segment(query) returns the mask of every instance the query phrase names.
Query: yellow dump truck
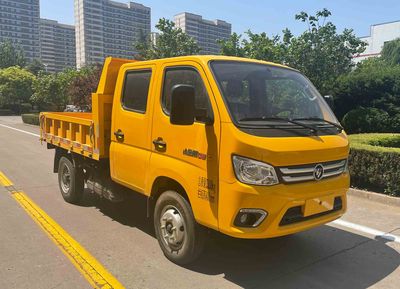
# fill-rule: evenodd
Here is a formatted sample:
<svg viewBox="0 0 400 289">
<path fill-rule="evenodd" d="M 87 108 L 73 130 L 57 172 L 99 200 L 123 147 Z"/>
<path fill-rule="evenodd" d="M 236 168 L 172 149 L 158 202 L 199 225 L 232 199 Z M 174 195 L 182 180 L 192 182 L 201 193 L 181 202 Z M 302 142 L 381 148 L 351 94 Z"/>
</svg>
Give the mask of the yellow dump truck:
<svg viewBox="0 0 400 289">
<path fill-rule="evenodd" d="M 179 264 L 189 263 L 199 255 L 202 249 L 207 227 L 237 238 L 267 238 L 291 234 L 324 224 L 340 217 L 346 211 L 346 193 L 349 187 L 349 175 L 347 167 L 349 144 L 345 133 L 326 102 L 308 79 L 296 70 L 277 64 L 240 58 L 217 56 L 189 56 L 147 61 L 135 61 L 110 58 L 106 59 L 97 92 L 92 95 L 92 113 L 45 112 L 40 115 L 41 140 L 47 143 L 48 149 L 55 149 L 54 172 L 58 174 L 59 185 L 62 195 L 67 202 L 76 203 L 81 199 L 86 184 L 88 190 L 114 202 L 123 201 L 126 194 L 136 192 L 148 197 L 148 215 L 153 218 L 156 236 L 166 257 Z"/>
</svg>

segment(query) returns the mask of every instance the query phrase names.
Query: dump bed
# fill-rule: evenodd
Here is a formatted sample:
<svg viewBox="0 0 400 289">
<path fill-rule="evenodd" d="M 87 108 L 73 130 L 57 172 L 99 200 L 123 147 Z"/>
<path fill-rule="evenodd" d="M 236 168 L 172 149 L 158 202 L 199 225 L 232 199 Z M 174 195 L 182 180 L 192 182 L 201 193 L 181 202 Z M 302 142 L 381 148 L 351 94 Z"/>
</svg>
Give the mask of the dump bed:
<svg viewBox="0 0 400 289">
<path fill-rule="evenodd" d="M 68 112 L 44 112 L 40 114 L 40 130 L 41 140 L 51 144 L 96 160 L 109 157 L 109 148 L 111 140 L 111 121 L 113 97 L 117 78 L 120 67 L 125 63 L 134 62 L 134 60 L 117 59 L 109 57 L 105 61 L 97 92 L 92 94 L 92 113 Z"/>
<path fill-rule="evenodd" d="M 41 114 L 40 118 L 41 126 L 41 140 L 63 148 L 95 159 L 99 159 L 99 149 L 94 140 L 94 124 L 92 116 L 92 113 L 53 112 L 46 112 Z"/>
</svg>

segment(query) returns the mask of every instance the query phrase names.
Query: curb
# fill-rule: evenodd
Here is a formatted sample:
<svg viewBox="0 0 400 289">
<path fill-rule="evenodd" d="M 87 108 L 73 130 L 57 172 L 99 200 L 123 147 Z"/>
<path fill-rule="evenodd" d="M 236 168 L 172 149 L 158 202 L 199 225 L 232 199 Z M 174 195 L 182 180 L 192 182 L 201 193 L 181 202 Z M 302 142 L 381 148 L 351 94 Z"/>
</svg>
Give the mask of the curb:
<svg viewBox="0 0 400 289">
<path fill-rule="evenodd" d="M 400 207 L 400 198 L 386 195 L 378 193 L 367 191 L 351 188 L 350 188 L 348 192 L 348 195 L 367 199 L 376 202 L 388 205 Z"/>
</svg>

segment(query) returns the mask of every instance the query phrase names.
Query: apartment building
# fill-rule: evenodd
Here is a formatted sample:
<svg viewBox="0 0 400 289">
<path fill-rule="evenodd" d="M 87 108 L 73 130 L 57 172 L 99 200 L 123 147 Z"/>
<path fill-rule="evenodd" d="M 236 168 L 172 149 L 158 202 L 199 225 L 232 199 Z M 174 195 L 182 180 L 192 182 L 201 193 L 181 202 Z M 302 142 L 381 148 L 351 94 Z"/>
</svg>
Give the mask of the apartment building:
<svg viewBox="0 0 400 289">
<path fill-rule="evenodd" d="M 157 45 L 157 43 L 160 33 L 156 32 L 151 32 L 150 35 L 150 40 L 153 45 Z"/>
<path fill-rule="evenodd" d="M 220 47 L 217 42 L 218 39 L 225 40 L 229 38 L 231 34 L 232 29 L 231 24 L 225 21 L 219 20 L 214 20 L 214 21 L 203 19 L 202 16 L 190 13 L 184 12 L 179 14 L 175 15 L 174 20 L 176 26 L 180 28 L 186 33 L 197 41 L 201 49 L 201 54 L 220 54 Z"/>
<path fill-rule="evenodd" d="M 382 49 L 385 43 L 396 39 L 400 37 L 400 21 L 392 21 L 394 22 L 389 22 L 371 25 L 370 30 L 370 35 L 359 38 L 367 43 L 366 49 L 363 54 L 356 55 L 352 58 L 356 62 L 358 62 L 371 57 L 380 57 Z"/>
<path fill-rule="evenodd" d="M 139 37 L 144 34 L 146 35 L 150 34 L 151 18 L 150 20 L 151 9 L 141 4 L 131 2 L 127 3 L 123 3 L 107 0 L 75 0 L 74 4 L 75 14 L 76 50 L 76 62 L 78 68 L 95 63 L 102 63 L 105 57 L 110 56 L 125 58 L 133 58 L 134 52 L 134 43 L 139 40 Z"/>
<path fill-rule="evenodd" d="M 39 0 L 0 0 L 0 42 L 8 40 L 22 48 L 28 61 L 40 58 L 39 25 L 40 13 L 39 4 Z"/>
<path fill-rule="evenodd" d="M 40 19 L 40 56 L 41 60 L 46 67 L 47 71 L 52 72 L 59 72 L 69 67 L 75 68 L 76 64 L 75 26 L 58 23 L 57 21 L 45 19 Z"/>
</svg>

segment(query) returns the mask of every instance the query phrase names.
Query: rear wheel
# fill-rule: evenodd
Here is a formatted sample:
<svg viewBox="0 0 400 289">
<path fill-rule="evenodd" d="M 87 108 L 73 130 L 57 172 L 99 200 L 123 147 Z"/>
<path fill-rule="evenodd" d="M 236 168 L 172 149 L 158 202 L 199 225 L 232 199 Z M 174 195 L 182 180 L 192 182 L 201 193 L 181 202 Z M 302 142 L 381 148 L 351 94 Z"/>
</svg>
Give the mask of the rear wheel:
<svg viewBox="0 0 400 289">
<path fill-rule="evenodd" d="M 204 246 L 205 233 L 203 228 L 195 221 L 193 213 L 189 203 L 187 200 L 175 191 L 165 191 L 159 198 L 156 203 L 154 214 L 154 223 L 156 236 L 163 252 L 168 259 L 177 264 L 184 265 L 193 262 L 201 253 Z"/>
<path fill-rule="evenodd" d="M 61 157 L 59 161 L 58 174 L 58 178 L 59 186 L 62 196 L 66 202 L 73 203 L 78 203 L 81 199 L 83 195 L 84 189 L 84 180 L 83 173 L 82 169 L 75 167 L 71 161 L 66 157 Z"/>
</svg>

